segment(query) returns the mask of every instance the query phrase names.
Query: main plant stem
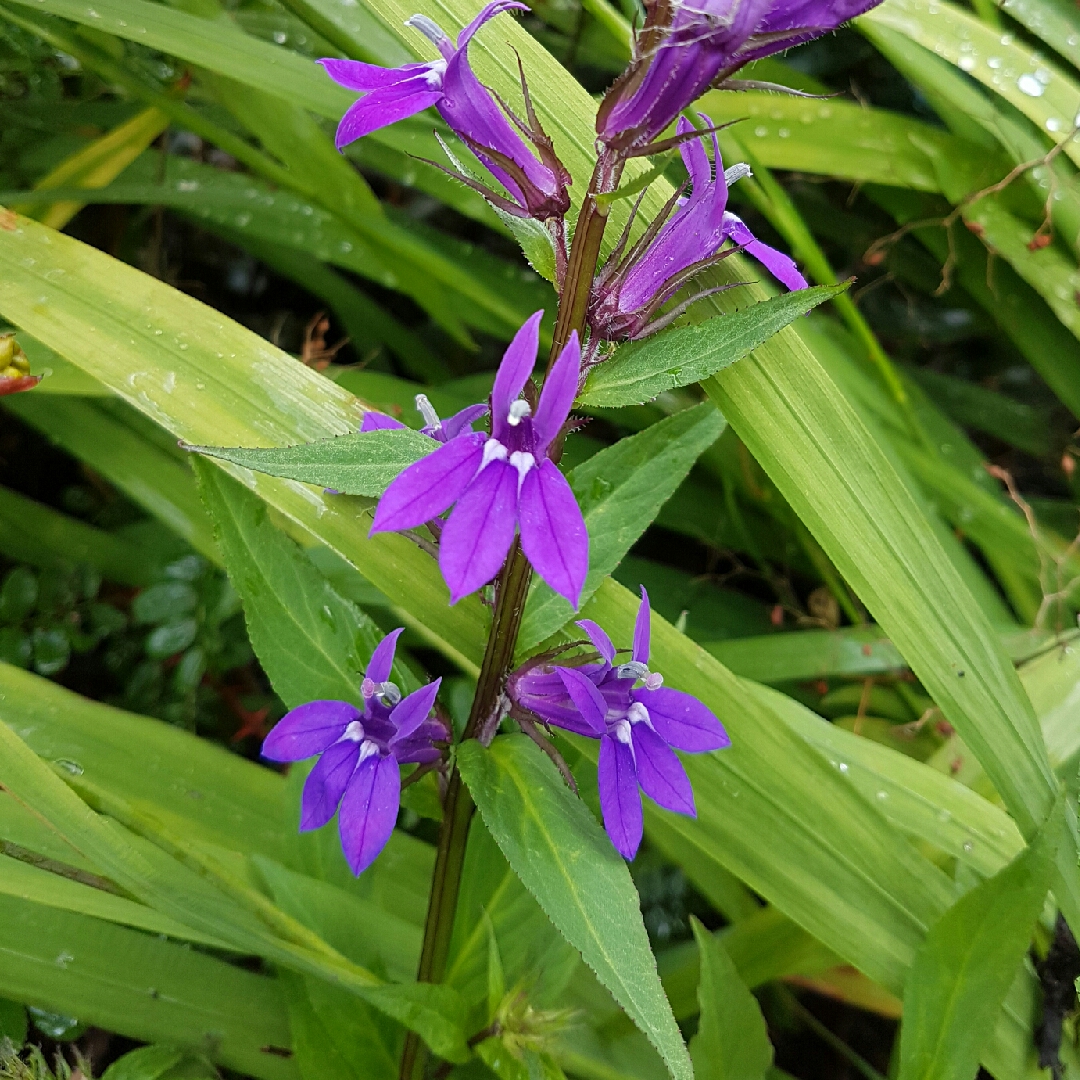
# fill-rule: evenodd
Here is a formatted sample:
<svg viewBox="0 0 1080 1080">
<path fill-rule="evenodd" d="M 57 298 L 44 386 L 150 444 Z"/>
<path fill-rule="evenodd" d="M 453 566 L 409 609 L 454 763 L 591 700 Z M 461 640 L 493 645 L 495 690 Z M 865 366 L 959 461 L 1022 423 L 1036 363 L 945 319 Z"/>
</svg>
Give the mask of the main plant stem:
<svg viewBox="0 0 1080 1080">
<path fill-rule="evenodd" d="M 455 766 L 447 785 L 417 981 L 435 983 L 443 980 L 450 945 L 470 822 L 476 807 Z M 497 716 L 507 674 L 511 668 L 532 570 L 516 539 L 497 581 L 493 620 L 463 740 L 477 737 Z M 561 294 L 548 370 L 573 332 L 583 333 L 589 297 L 607 218 L 607 207 L 598 204 L 594 196 L 614 182 L 603 158 L 599 162 L 578 219 Z M 399 1080 L 422 1080 L 427 1050 L 417 1035 L 411 1031 L 406 1033 Z"/>
</svg>

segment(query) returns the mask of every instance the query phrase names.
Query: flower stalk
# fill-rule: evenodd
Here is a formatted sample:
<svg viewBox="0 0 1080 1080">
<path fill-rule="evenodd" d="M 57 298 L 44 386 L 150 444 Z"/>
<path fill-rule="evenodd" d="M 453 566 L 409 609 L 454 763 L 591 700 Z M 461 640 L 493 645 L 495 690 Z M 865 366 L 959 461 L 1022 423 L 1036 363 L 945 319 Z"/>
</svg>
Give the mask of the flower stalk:
<svg viewBox="0 0 1080 1080">
<path fill-rule="evenodd" d="M 438 983 L 444 975 L 452 932 L 469 829 L 475 806 L 455 766 L 447 786 L 417 980 Z M 532 572 L 519 540 L 515 539 L 496 583 L 494 615 L 473 701 L 462 739 L 479 738 L 498 714 L 506 681 L 512 665 Z M 547 366 L 548 374 L 575 330 L 581 337 L 607 218 L 607 207 L 596 203 L 597 190 L 613 190 L 618 181 L 616 171 L 604 155 L 598 163 L 577 223 L 559 303 L 554 339 Z M 414 1032 L 406 1032 L 399 1075 L 401 1080 L 422 1080 L 427 1053 L 425 1046 Z"/>
</svg>

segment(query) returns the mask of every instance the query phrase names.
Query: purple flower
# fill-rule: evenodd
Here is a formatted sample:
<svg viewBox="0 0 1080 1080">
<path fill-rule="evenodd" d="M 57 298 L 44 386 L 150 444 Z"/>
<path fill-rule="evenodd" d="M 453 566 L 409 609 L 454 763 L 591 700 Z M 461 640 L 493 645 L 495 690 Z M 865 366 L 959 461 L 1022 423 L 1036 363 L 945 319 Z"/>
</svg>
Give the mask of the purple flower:
<svg viewBox="0 0 1080 1080">
<path fill-rule="evenodd" d="M 750 173 L 746 165 L 737 165 L 725 173 L 715 132 L 712 133 L 716 177 L 700 139 L 683 142 L 680 150 L 692 183 L 691 195 L 681 201 L 670 220 L 665 220 L 677 201 L 678 192 L 638 242 L 624 254 L 631 223 L 594 284 L 587 317 L 593 333 L 607 340 L 639 339 L 663 328 L 695 301 L 723 287 L 704 290 L 659 318 L 654 318 L 661 307 L 700 272 L 736 249 L 720 255 L 720 250 L 729 239 L 756 259 L 789 289 L 805 288 L 807 283 L 790 257 L 757 240 L 742 220 L 727 210 L 728 184 Z M 678 134 L 694 132 L 693 126 L 684 118 L 679 118 Z"/>
<path fill-rule="evenodd" d="M 685 0 L 654 0 L 648 6 L 648 16 L 635 44 L 635 58 L 606 95 L 598 111 L 596 130 L 601 141 L 616 151 L 637 151 L 655 139 L 710 86 L 720 83 L 748 62 L 823 35 L 874 6 L 878 0 Z"/>
<path fill-rule="evenodd" d="M 458 36 L 456 47 L 439 26 L 426 16 L 414 15 L 407 23 L 425 35 L 439 49 L 442 59 L 390 69 L 351 60 L 325 59 L 319 61 L 333 80 L 346 88 L 365 93 L 344 115 L 335 134 L 338 149 L 371 132 L 433 106 L 510 194 L 509 200 L 483 189 L 486 196 L 510 214 L 542 220 L 564 215 L 569 206 L 569 174 L 554 155 L 553 147 L 534 114 L 523 82 L 528 123 L 521 121 L 480 83 L 467 61 L 467 44 L 476 32 L 490 19 L 503 12 L 529 9 L 517 0 L 493 0 Z M 520 136 L 525 135 L 537 149 L 539 161 Z"/>
<path fill-rule="evenodd" d="M 689 694 L 662 687 L 662 676 L 647 669 L 650 647 L 650 607 L 647 592 L 642 588 L 630 662 L 616 665 L 616 652 L 608 635 L 592 620 L 578 621 L 600 656 L 601 662 L 574 667 L 546 667 L 527 669 L 511 678 L 508 689 L 514 702 L 550 724 L 600 740 L 599 769 L 599 793 L 605 827 L 616 849 L 629 860 L 635 856 L 642 837 L 643 823 L 639 787 L 662 808 L 696 817 L 693 793 L 683 766 L 672 748 L 688 752 L 704 752 L 725 748 L 731 743 L 720 721 L 706 706 Z"/>
<path fill-rule="evenodd" d="M 579 508 L 569 485 L 547 454 L 569 415 L 580 375 L 580 347 L 574 333 L 545 381 L 534 415 L 528 402 L 520 397 L 535 363 L 542 312 L 535 313 L 518 331 L 503 357 L 492 390 L 492 431 L 490 437 L 477 433 L 462 434 L 403 471 L 388 487 L 377 507 L 371 533 L 416 528 L 457 504 L 442 528 L 439 545 L 439 564 L 454 602 L 490 581 L 498 572 L 519 529 L 525 555 L 541 578 L 576 607 L 588 568 L 588 534 Z"/>
<path fill-rule="evenodd" d="M 489 407 L 483 403 L 466 407 L 445 421 L 441 420 L 425 394 L 417 394 L 415 400 L 417 408 L 425 422 L 424 426 L 420 429 L 421 433 L 430 437 L 441 443 L 445 443 L 462 434 L 472 434 L 472 423 L 487 413 Z M 389 415 L 371 409 L 364 414 L 359 433 L 381 430 L 403 429 L 407 426 Z"/>
<path fill-rule="evenodd" d="M 326 825 L 340 806 L 339 829 L 344 855 L 354 875 L 366 870 L 385 845 L 395 825 L 400 801 L 400 764 L 437 762 L 442 753 L 432 743 L 450 740 L 446 726 L 431 713 L 441 680 L 430 683 L 404 698 L 390 679 L 397 639 L 402 632 L 399 628 L 383 638 L 372 654 L 361 687 L 363 710 L 346 701 L 322 700 L 310 702 L 288 712 L 263 742 L 262 757 L 288 763 L 320 755 L 303 789 L 300 829 L 306 831 Z"/>
</svg>

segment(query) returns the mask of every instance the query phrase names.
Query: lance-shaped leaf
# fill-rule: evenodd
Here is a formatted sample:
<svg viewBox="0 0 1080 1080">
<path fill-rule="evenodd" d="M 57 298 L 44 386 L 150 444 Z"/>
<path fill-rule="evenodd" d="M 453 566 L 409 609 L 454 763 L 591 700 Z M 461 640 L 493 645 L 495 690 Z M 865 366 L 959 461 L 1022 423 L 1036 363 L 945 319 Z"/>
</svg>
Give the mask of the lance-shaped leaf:
<svg viewBox="0 0 1080 1080">
<path fill-rule="evenodd" d="M 626 866 L 595 819 L 566 786 L 552 763 L 523 735 L 500 736 L 487 750 L 471 739 L 458 747 L 458 765 L 485 823 L 512 868 L 552 920 L 659 1052 L 675 1080 L 691 1080 L 693 1073 L 690 1058 L 661 985 L 641 915 L 638 895 Z"/>
<path fill-rule="evenodd" d="M 1005 998 L 1024 955 L 1050 883 L 1057 847 L 1067 836 L 1064 826 L 1064 795 L 1032 843 L 1004 869 L 963 896 L 931 928 L 911 967 L 906 986 L 900 1048 L 899 1080 L 970 1080 L 977 1073 L 980 1056 L 993 1033 L 993 1020 Z"/>
<path fill-rule="evenodd" d="M 708 403 L 703 403 L 656 423 L 639 434 L 624 439 L 590 457 L 567 476 L 580 505 L 589 535 L 589 569 L 580 603 L 584 603 L 616 567 L 685 478 L 697 458 L 721 435 L 725 425 L 723 417 Z M 574 608 L 539 579 L 531 587 L 527 610 L 518 643 L 519 650 L 525 650 L 551 635 L 573 616 Z"/>
<path fill-rule="evenodd" d="M 191 450 L 260 472 L 336 490 L 342 494 L 378 497 L 401 471 L 437 448 L 440 443 L 410 429 L 403 428 L 349 434 L 298 445 L 275 448 L 189 446 Z"/>
<path fill-rule="evenodd" d="M 712 318 L 699 325 L 683 327 L 648 339 L 642 344 L 625 346 L 610 360 L 593 369 L 578 400 L 581 404 L 597 407 L 617 407 L 648 402 L 665 391 L 699 382 L 741 359 L 795 319 L 845 290 L 849 282 L 837 285 L 819 286 L 787 293 L 756 303 L 744 310 Z"/>
<path fill-rule="evenodd" d="M 721 941 L 709 933 L 695 917 L 691 916 L 691 924 L 700 955 L 700 979 L 698 990 L 700 1017 L 698 1031 L 690 1045 L 697 1080 L 763 1080 L 772 1063 L 773 1050 L 760 1008 L 744 982 Z"/>
</svg>

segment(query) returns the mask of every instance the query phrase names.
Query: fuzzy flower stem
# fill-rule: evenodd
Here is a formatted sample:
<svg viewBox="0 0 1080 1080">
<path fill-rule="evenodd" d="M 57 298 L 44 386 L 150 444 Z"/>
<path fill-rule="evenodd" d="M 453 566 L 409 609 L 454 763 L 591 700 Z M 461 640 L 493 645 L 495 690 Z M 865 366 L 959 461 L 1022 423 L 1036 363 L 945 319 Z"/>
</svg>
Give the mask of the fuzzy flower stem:
<svg viewBox="0 0 1080 1080">
<path fill-rule="evenodd" d="M 417 981 L 439 983 L 445 972 L 470 824 L 475 806 L 455 767 L 447 787 Z M 476 738 L 498 708 L 512 663 L 531 576 L 530 566 L 516 538 L 496 583 L 496 600 L 491 629 L 463 739 Z M 578 219 L 561 294 L 548 372 L 573 332 L 583 333 L 588 302 L 608 213 L 596 203 L 595 195 L 616 188 L 622 164 L 606 153 L 600 157 Z M 423 1076 L 427 1049 L 411 1030 L 405 1037 L 399 1080 L 419 1080 Z"/>
<path fill-rule="evenodd" d="M 577 221 L 560 298 L 558 313 L 548 365 L 548 372 L 575 329 L 582 339 L 590 294 L 609 213 L 608 207 L 598 202 L 596 196 L 613 190 L 617 187 L 623 167 L 622 160 L 608 151 L 601 151 Z"/>
</svg>

